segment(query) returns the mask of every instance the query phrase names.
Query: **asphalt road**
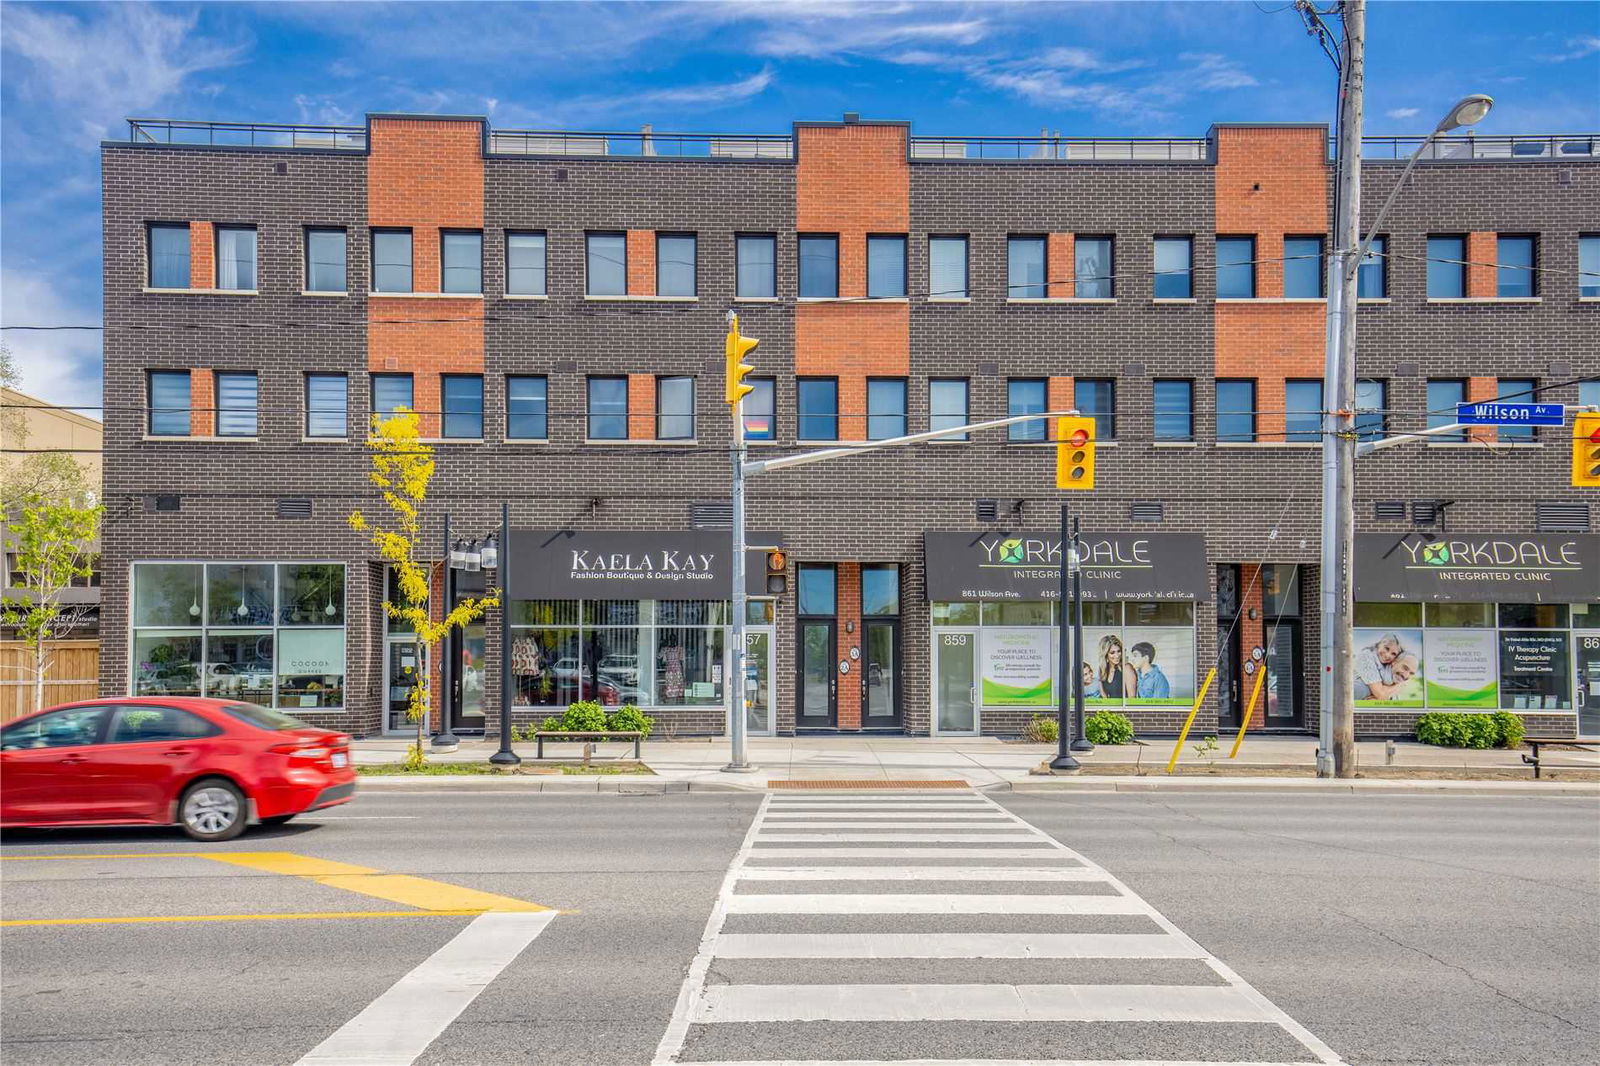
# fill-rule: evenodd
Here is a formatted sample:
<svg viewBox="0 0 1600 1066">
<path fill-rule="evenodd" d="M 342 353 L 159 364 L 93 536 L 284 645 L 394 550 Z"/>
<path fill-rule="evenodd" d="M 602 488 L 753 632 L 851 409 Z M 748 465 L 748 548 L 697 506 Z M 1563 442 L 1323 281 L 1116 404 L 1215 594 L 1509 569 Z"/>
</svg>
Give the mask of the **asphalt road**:
<svg viewBox="0 0 1600 1066">
<path fill-rule="evenodd" d="M 1310 1053 L 1262 1011 L 1277 1011 L 1353 1064 L 1577 1063 L 1595 1061 L 1600 1031 L 1600 804 L 1581 798 L 1156 794 L 997 796 L 1002 807 L 900 805 L 884 792 L 838 813 L 809 802 L 761 816 L 759 795 L 368 794 L 346 808 L 227 844 L 228 862 L 167 831 L 9 833 L 0 846 L 3 920 L 234 916 L 212 921 L 12 925 L 0 930 L 5 1063 L 295 1063 L 386 1003 L 380 1026 L 403 1031 L 412 1019 L 394 997 L 451 949 L 492 957 L 499 935 L 468 913 L 400 917 L 433 891 L 446 911 L 454 886 L 559 909 L 535 934 L 412 1060 L 419 1063 L 648 1063 L 679 1026 L 676 1059 L 981 1057 L 1311 1060 Z M 1203 1002 L 1190 1021 L 1097 1022 L 1058 1008 L 1054 1017 L 1010 1021 L 1005 1002 L 980 1019 L 988 985 L 1092 985 L 1113 1004 L 1138 1001 L 1132 985 L 1186 986 Z M 998 958 L 1001 943 L 1168 930 L 1199 953 L 1179 958 Z M 844 946 L 845 958 L 771 959 L 748 947 L 773 936 Z M 874 938 L 909 934 L 932 959 L 860 958 Z M 1236 1021 L 1215 1020 L 1241 1008 L 1211 960 L 1264 998 Z M 747 957 L 723 957 L 700 943 L 712 914 Z M 923 999 L 827 990 L 914 982 Z M 909 854 L 954 849 L 990 855 L 1016 846 L 1044 857 L 1001 859 Z M 1054 854 L 999 838 L 1032 834 L 1031 825 L 1066 845 Z M 905 837 L 986 831 L 1004 829 L 983 845 Z M 1007 903 L 962 914 L 961 898 L 1004 891 Z M 427 880 L 348 876 L 312 859 Z M 978 937 L 972 951 L 937 948 L 949 933 Z M 961 986 L 954 1003 L 942 1007 L 933 985 Z M 783 871 L 825 865 L 807 881 Z M 786 850 L 860 854 L 783 857 Z"/>
</svg>

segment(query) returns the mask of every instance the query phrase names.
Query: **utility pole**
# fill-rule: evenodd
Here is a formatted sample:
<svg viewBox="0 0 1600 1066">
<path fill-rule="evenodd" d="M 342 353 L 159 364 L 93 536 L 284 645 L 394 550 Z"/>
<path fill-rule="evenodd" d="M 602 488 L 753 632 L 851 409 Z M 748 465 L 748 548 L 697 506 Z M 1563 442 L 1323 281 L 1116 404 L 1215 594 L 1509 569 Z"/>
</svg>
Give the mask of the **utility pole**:
<svg viewBox="0 0 1600 1066">
<path fill-rule="evenodd" d="M 1324 388 L 1321 602 L 1322 699 L 1319 726 L 1318 776 L 1354 777 L 1353 678 L 1353 464 L 1356 444 L 1354 418 L 1357 273 L 1362 247 L 1360 240 L 1361 144 L 1364 83 L 1365 0 L 1344 0 L 1340 8 L 1343 23 L 1333 252 L 1328 277 L 1328 302 Z"/>
</svg>

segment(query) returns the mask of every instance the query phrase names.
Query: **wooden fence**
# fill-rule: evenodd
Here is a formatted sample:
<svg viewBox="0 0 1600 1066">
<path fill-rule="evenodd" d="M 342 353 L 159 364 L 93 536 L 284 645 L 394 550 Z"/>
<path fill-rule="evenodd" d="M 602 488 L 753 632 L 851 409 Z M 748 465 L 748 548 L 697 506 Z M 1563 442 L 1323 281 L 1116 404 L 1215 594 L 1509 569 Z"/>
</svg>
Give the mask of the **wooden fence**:
<svg viewBox="0 0 1600 1066">
<path fill-rule="evenodd" d="M 52 659 L 46 673 L 43 700 L 46 707 L 68 702 L 97 697 L 99 687 L 99 640 L 66 640 L 51 643 Z M 0 722 L 9 721 L 34 709 L 33 652 L 27 645 L 18 641 L 2 641 L 0 645 Z"/>
</svg>

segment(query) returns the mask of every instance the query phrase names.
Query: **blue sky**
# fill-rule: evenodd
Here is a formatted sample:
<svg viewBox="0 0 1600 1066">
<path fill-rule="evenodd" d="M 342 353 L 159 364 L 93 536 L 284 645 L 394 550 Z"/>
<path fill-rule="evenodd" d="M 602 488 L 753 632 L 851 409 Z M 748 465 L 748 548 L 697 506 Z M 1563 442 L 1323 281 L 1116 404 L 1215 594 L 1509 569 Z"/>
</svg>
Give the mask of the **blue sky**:
<svg viewBox="0 0 1600 1066">
<path fill-rule="evenodd" d="M 125 135 L 125 116 L 359 124 L 368 110 L 484 114 L 502 128 L 558 128 L 781 132 L 795 119 L 833 119 L 848 109 L 872 118 L 908 119 L 923 134 L 1033 135 L 1045 127 L 1068 135 L 1198 136 L 1217 121 L 1328 121 L 1333 107 L 1333 72 L 1287 1 L 1151 3 L 786 3 L 346 3 L 90 4 L 0 3 L 0 293 L 5 324 L 98 323 L 100 303 L 98 141 Z M 1369 10 L 1367 133 L 1423 133 L 1461 94 L 1488 91 L 1498 103 L 1481 132 L 1600 132 L 1600 3 L 1429 3 L 1376 1 Z M 6 333 L 28 391 L 60 403 L 98 404 L 101 345 L 97 333 Z"/>
</svg>

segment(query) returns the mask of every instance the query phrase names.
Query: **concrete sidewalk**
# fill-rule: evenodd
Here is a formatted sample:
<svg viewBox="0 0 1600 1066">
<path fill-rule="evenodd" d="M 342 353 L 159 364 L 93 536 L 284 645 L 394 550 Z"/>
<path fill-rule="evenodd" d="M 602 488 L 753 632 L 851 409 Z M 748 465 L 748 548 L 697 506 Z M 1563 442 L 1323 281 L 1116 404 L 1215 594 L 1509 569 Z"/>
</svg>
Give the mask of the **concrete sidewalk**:
<svg viewBox="0 0 1600 1066">
<path fill-rule="evenodd" d="M 751 737 L 748 756 L 756 772 L 741 775 L 722 773 L 729 751 L 727 738 L 652 740 L 645 743 L 642 758 L 660 777 L 671 780 L 761 789 L 773 781 L 912 781 L 959 780 L 980 787 L 1019 782 L 1035 784 L 1061 779 L 1030 777 L 1028 772 L 1053 756 L 1055 746 L 1006 742 L 993 738 L 863 737 Z M 1299 736 L 1248 737 L 1235 760 L 1226 759 L 1231 739 L 1206 759 L 1195 754 L 1193 736 L 1180 755 L 1181 765 L 1204 765 L 1209 762 L 1224 776 L 1231 768 L 1311 768 L 1315 762 L 1316 738 Z M 1516 769 L 1532 775 L 1518 751 L 1445 748 L 1396 741 L 1393 767 L 1444 770 Z M 1103 746 L 1077 757 L 1085 766 L 1108 765 L 1135 766 L 1160 774 L 1171 755 L 1174 739 L 1120 746 Z M 357 765 L 401 762 L 409 742 L 400 737 L 353 741 L 352 750 Z M 453 754 L 429 754 L 433 763 L 482 762 L 499 748 L 496 742 L 468 739 Z M 1545 768 L 1600 768 L 1600 752 L 1547 752 Z M 1385 741 L 1357 743 L 1358 766 L 1386 766 Z M 581 744 L 546 742 L 546 760 L 581 760 Z M 603 744 L 598 758 L 628 758 L 633 751 L 630 743 Z M 517 743 L 513 748 L 528 763 L 533 763 L 534 745 Z M 1118 778 L 1100 777 L 1091 779 L 1110 784 Z"/>
</svg>

